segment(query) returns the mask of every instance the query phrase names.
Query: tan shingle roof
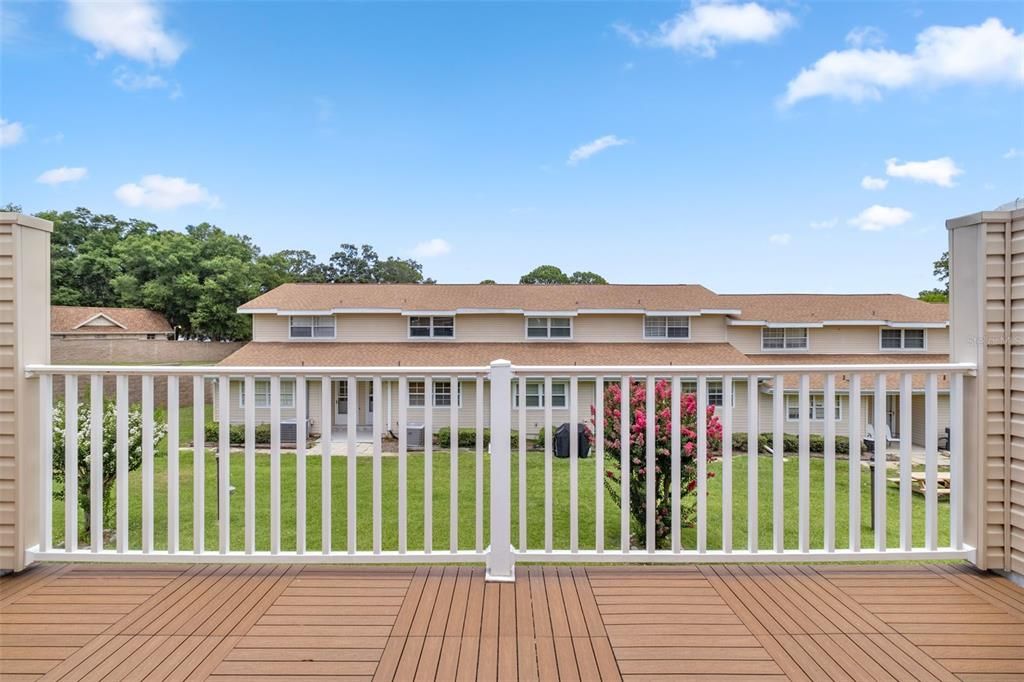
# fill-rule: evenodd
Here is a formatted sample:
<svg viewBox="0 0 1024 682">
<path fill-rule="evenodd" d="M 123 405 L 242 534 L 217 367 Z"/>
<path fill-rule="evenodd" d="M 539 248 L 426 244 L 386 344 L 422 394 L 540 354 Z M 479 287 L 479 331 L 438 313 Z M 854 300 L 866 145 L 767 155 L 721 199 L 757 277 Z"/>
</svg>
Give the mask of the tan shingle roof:
<svg viewBox="0 0 1024 682">
<path fill-rule="evenodd" d="M 823 294 L 762 294 L 758 295 L 719 295 L 721 307 L 742 310 L 741 314 L 735 317 L 742 320 L 778 322 L 873 321 L 944 323 L 949 321 L 948 304 L 928 303 L 899 294 L 853 294 L 845 295 Z"/>
<path fill-rule="evenodd" d="M 581 309 L 637 309 L 675 311 L 693 311 L 719 308 L 719 296 L 700 285 L 501 285 L 436 284 L 431 285 L 377 284 L 285 284 L 241 306 L 241 311 L 263 309 L 298 310 L 328 310 L 336 308 L 382 308 L 400 310 L 453 310 L 461 308 L 505 309 L 535 311 L 567 311 Z"/>
<path fill-rule="evenodd" d="M 765 354 L 748 356 L 753 363 L 764 365 L 811 365 L 898 364 L 943 364 L 951 362 L 949 356 L 941 354 Z M 836 370 L 836 389 L 843 391 L 848 390 L 851 375 Z M 824 374 L 811 374 L 809 383 L 811 391 L 821 391 L 824 387 Z M 861 374 L 862 392 L 872 392 L 875 384 L 875 374 Z M 787 374 L 784 378 L 785 389 L 789 391 L 799 389 L 799 376 Z M 898 374 L 887 373 L 886 380 L 888 390 L 895 391 L 900 389 Z M 925 386 L 925 374 L 916 374 L 911 377 L 913 390 L 922 390 Z M 938 388 L 945 390 L 949 388 L 949 375 L 944 373 L 938 377 Z"/>
<path fill-rule="evenodd" d="M 712 365 L 749 363 L 748 358 L 728 343 L 555 343 L 533 342 L 505 343 L 410 342 L 383 343 L 293 342 L 251 342 L 222 361 L 220 365 L 239 366 L 483 366 L 497 359 L 505 359 L 520 365 Z"/>
<path fill-rule="evenodd" d="M 51 333 L 73 334 L 77 333 L 100 334 L 152 333 L 163 334 L 172 332 L 173 328 L 162 314 L 148 309 L 134 308 L 64 306 L 51 306 Z M 99 325 L 93 326 L 84 324 L 102 315 L 114 322 L 113 325 Z"/>
</svg>

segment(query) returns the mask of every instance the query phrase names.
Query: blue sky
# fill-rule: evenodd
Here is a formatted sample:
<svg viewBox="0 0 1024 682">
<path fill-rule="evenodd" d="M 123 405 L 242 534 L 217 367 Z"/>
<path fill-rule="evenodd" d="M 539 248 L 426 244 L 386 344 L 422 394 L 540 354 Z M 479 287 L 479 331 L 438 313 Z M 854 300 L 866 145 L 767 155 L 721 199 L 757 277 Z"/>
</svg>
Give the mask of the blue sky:
<svg viewBox="0 0 1024 682">
<path fill-rule="evenodd" d="M 904 292 L 932 287 L 931 263 L 946 247 L 944 219 L 1001 205 L 1024 193 L 1024 5 L 1013 3 L 748 3 L 420 2 L 398 3 L 153 2 L 136 0 L 119 4 L 4 2 L 0 74 L 0 203 L 17 202 L 30 212 L 83 206 L 176 229 L 205 220 L 253 237 L 265 251 L 305 247 L 326 258 L 340 242 L 371 243 L 383 254 L 418 257 L 426 274 L 444 282 L 511 281 L 541 262 L 598 272 L 615 282 L 698 282 L 720 292 Z"/>
</svg>

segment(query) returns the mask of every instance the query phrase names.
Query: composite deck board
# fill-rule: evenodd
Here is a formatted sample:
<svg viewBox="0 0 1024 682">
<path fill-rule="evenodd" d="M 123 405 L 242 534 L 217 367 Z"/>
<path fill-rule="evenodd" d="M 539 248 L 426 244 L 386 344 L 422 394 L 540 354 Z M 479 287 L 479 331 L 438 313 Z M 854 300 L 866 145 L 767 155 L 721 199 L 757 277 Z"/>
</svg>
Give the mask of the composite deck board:
<svg viewBox="0 0 1024 682">
<path fill-rule="evenodd" d="M 368 567 L 277 565 L 43 565 L 0 580 L 0 676 L 5 680 L 139 680 L 335 678 L 345 680 L 614 680 L 725 679 L 938 680 L 1024 679 L 1024 591 L 1004 579 L 956 564 L 892 565 L 519 566 L 516 583 L 485 583 L 483 569 L 468 566 Z"/>
</svg>

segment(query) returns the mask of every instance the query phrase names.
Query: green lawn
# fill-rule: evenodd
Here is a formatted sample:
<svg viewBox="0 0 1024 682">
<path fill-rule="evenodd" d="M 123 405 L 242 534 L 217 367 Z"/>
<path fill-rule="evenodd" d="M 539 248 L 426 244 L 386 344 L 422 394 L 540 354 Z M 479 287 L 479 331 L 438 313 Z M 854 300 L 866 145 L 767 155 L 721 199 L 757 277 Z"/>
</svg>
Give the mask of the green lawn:
<svg viewBox="0 0 1024 682">
<path fill-rule="evenodd" d="M 542 453 L 527 454 L 528 483 L 527 514 L 529 549 L 544 548 L 544 466 Z M 438 551 L 449 548 L 449 453 L 435 453 L 433 460 L 433 545 Z M 472 550 L 475 540 L 475 454 L 465 450 L 459 456 L 459 547 Z M 408 548 L 412 550 L 423 548 L 423 454 L 417 453 L 408 456 Z M 398 458 L 390 455 L 382 459 L 383 549 L 397 549 Z M 359 457 L 357 468 L 357 548 L 372 550 L 372 457 Z M 553 511 L 554 549 L 569 547 L 569 461 L 553 460 L 554 507 Z M 594 547 L 594 460 L 580 460 L 579 516 L 581 549 Z M 295 455 L 288 453 L 281 455 L 282 487 L 282 550 L 295 549 Z M 320 457 L 307 458 L 307 549 L 320 550 L 321 530 Z M 256 456 L 256 543 L 259 550 L 269 550 L 269 455 L 262 453 Z M 733 466 L 733 547 L 744 548 L 747 535 L 747 458 L 737 456 Z M 332 546 L 346 548 L 346 457 L 333 457 Z M 244 549 L 244 455 L 232 453 L 230 478 L 236 489 L 231 498 L 231 549 Z M 184 550 L 192 549 L 192 454 L 186 450 L 180 456 L 180 546 Z M 161 450 L 155 459 L 154 534 L 157 549 L 167 547 L 167 461 Z M 791 457 L 785 463 L 785 547 L 798 547 L 797 460 Z M 772 548 L 771 458 L 759 458 L 759 486 L 760 548 Z M 811 548 L 823 546 L 823 459 L 811 459 Z M 216 512 L 216 459 L 209 450 L 205 458 L 206 549 L 218 548 Z M 716 474 L 709 482 L 708 548 L 721 548 L 721 461 L 708 466 Z M 836 543 L 839 548 L 847 547 L 848 492 L 845 460 L 837 462 Z M 130 473 L 129 545 L 135 550 L 141 547 L 141 471 Z M 619 547 L 619 509 L 605 493 L 605 546 Z M 887 498 L 887 543 L 890 548 L 898 544 L 898 490 L 890 486 Z M 872 547 L 868 470 L 864 468 L 862 482 L 862 547 Z M 913 495 L 914 545 L 921 546 L 924 541 L 924 499 Z M 518 461 L 513 454 L 512 539 L 518 544 Z M 53 521 L 55 547 L 63 544 L 63 502 L 55 499 Z M 947 502 L 939 501 L 940 545 L 948 544 L 949 515 Z M 488 457 L 484 459 L 484 546 L 487 542 Z M 683 547 L 695 547 L 695 529 L 683 528 Z"/>
</svg>

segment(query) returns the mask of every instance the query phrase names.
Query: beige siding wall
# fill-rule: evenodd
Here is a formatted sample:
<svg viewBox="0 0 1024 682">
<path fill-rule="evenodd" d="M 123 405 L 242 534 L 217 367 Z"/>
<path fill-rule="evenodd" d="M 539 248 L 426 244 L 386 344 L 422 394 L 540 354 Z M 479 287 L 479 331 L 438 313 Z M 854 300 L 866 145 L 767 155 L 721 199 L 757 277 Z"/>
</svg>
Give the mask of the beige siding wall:
<svg viewBox="0 0 1024 682">
<path fill-rule="evenodd" d="M 397 314 L 336 314 L 336 341 L 373 342 L 396 342 L 408 340 L 408 317 Z M 456 316 L 455 339 L 461 342 L 518 342 L 527 340 L 525 328 L 526 319 L 523 315 L 509 314 L 465 314 Z M 643 342 L 644 315 L 581 315 L 573 318 L 573 340 L 583 342 Z M 289 341 L 289 317 L 267 314 L 253 314 L 253 341 Z M 726 329 L 724 318 L 720 316 L 702 316 L 690 318 L 691 340 L 702 342 L 726 342 Z"/>
<path fill-rule="evenodd" d="M 16 451 L 15 358 L 15 339 L 16 335 L 15 316 L 14 237 L 12 226 L 0 224 L 0 571 L 13 570 L 15 561 L 16 531 Z"/>
<path fill-rule="evenodd" d="M 804 352 L 811 354 L 868 354 L 884 352 L 880 349 L 880 326 L 832 326 L 821 328 L 812 328 L 808 330 L 809 342 L 807 351 L 767 351 L 773 353 L 785 352 L 797 354 Z M 743 353 L 754 354 L 763 352 L 761 346 L 761 327 L 728 326 L 728 341 Z M 923 352 L 945 354 L 949 354 L 949 329 L 926 329 L 926 351 L 907 351 L 911 353 L 919 353 Z M 895 353 L 900 351 L 885 350 L 884 353 Z"/>
</svg>

